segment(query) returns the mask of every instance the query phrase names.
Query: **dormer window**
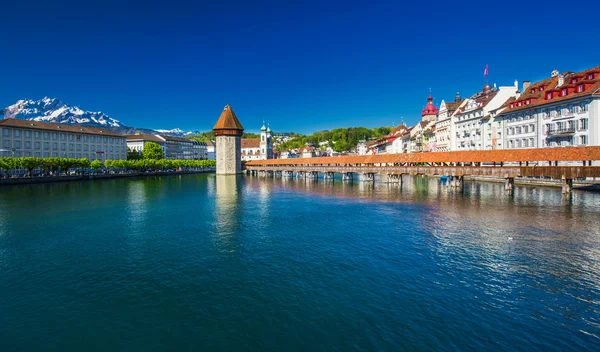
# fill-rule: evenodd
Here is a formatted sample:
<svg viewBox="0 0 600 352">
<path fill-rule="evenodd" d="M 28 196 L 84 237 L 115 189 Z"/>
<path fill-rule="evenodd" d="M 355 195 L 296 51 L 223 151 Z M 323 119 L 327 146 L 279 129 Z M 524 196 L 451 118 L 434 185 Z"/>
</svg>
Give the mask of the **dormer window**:
<svg viewBox="0 0 600 352">
<path fill-rule="evenodd" d="M 585 85 L 581 84 L 579 85 L 578 86 L 578 92 L 580 93 L 584 91 L 584 86 Z"/>
<path fill-rule="evenodd" d="M 578 80 L 577 78 L 573 78 L 572 80 L 572 84 L 576 84 Z"/>
<path fill-rule="evenodd" d="M 522 107 L 522 103 L 520 100 L 518 103 L 519 108 L 521 105 Z"/>
<path fill-rule="evenodd" d="M 562 96 L 567 96 L 568 91 L 567 88 L 563 88 L 562 91 Z"/>
<path fill-rule="evenodd" d="M 514 105 L 512 102 L 510 105 L 511 110 L 513 107 L 514 109 Z"/>
<path fill-rule="evenodd" d="M 551 92 L 547 92 L 546 95 L 546 100 L 548 100 L 552 99 L 552 94 Z"/>
<path fill-rule="evenodd" d="M 530 103 L 530 99 L 527 99 L 526 101 L 526 105 L 529 105 Z"/>
<path fill-rule="evenodd" d="M 594 79 L 594 75 L 595 74 L 591 73 L 589 74 L 588 75 L 588 80 L 593 80 Z"/>
</svg>

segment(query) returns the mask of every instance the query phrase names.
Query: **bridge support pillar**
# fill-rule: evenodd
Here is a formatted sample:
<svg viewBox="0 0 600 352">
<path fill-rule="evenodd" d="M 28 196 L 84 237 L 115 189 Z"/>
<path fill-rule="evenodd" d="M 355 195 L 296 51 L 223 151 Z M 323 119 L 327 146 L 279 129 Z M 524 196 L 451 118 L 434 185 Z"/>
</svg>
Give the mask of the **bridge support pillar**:
<svg viewBox="0 0 600 352">
<path fill-rule="evenodd" d="M 573 187 L 573 180 L 571 179 L 565 178 L 563 175 L 562 180 L 562 193 L 564 194 L 568 194 L 572 191 Z"/>
<path fill-rule="evenodd" d="M 375 174 L 373 173 L 364 173 L 363 175 L 363 179 L 364 181 L 374 183 L 375 181 Z"/>
<path fill-rule="evenodd" d="M 505 178 L 505 190 L 508 191 L 509 194 L 512 194 L 514 189 L 514 178 L 512 178 L 508 177 L 510 178 Z"/>
<path fill-rule="evenodd" d="M 346 172 L 342 173 L 342 180 L 347 180 L 352 181 L 353 179 L 353 173 L 349 172 Z"/>
<path fill-rule="evenodd" d="M 334 180 L 334 172 L 325 172 L 324 175 L 324 179 Z"/>
<path fill-rule="evenodd" d="M 316 171 L 311 171 L 309 175 L 310 178 L 316 180 L 318 180 L 318 172 Z"/>
<path fill-rule="evenodd" d="M 464 177 L 462 176 L 453 176 L 452 179 L 451 183 L 453 187 L 458 189 L 461 193 L 464 191 Z"/>
</svg>

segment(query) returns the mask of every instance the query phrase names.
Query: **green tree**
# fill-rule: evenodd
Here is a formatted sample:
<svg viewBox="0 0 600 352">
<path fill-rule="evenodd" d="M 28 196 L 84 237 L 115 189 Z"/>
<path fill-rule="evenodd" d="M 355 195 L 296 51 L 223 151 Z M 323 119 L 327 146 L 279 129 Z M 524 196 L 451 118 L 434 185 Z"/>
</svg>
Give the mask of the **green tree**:
<svg viewBox="0 0 600 352">
<path fill-rule="evenodd" d="M 96 159 L 90 163 L 91 168 L 97 171 L 103 168 L 103 163 L 99 160 Z"/>
<path fill-rule="evenodd" d="M 148 160 L 159 160 L 164 158 L 163 150 L 162 149 L 160 145 L 154 142 L 145 142 L 144 146 L 144 150 L 142 152 L 142 158 Z"/>
<path fill-rule="evenodd" d="M 137 160 L 141 158 L 139 152 L 129 147 L 127 147 L 127 160 Z"/>
</svg>

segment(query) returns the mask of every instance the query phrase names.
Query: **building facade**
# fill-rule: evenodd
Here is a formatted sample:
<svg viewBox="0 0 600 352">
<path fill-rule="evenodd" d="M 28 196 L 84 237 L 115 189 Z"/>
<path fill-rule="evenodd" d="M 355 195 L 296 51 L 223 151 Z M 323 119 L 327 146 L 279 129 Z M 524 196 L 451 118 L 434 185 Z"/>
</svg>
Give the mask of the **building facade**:
<svg viewBox="0 0 600 352">
<path fill-rule="evenodd" d="M 435 151 L 446 152 L 451 150 L 451 123 L 453 115 L 457 111 L 461 104 L 462 100 L 459 93 L 457 91 L 454 101 L 446 103 L 443 99 L 440 105 L 438 116 L 435 123 Z"/>
<path fill-rule="evenodd" d="M 207 150 L 207 160 L 216 160 L 216 146 L 214 141 L 210 140 L 206 142 Z"/>
<path fill-rule="evenodd" d="M 86 158 L 90 160 L 118 160 L 127 158 L 127 147 L 126 136 L 103 129 L 72 125 L 12 119 L 0 119 L 0 138 L 1 156 L 14 157 L 36 157 L 43 158 L 54 157 L 77 158 Z"/>
<path fill-rule="evenodd" d="M 457 151 L 470 150 L 483 150 L 486 144 L 483 123 L 488 123 L 490 116 L 490 111 L 496 110 L 511 98 L 518 97 L 518 84 L 515 80 L 515 85 L 496 88 L 486 84 L 481 91 L 466 99 L 466 101 L 454 115 L 452 121 L 454 125 L 454 135 L 451 135 L 453 145 L 451 149 Z M 494 138 L 498 139 L 497 134 Z M 500 135 L 500 141 L 502 140 Z"/>
<path fill-rule="evenodd" d="M 522 95 L 506 104 L 506 108 L 501 113 L 504 123 L 504 130 L 505 134 L 504 147 L 508 149 L 557 147 L 562 146 L 600 146 L 600 66 L 577 73 L 570 72 L 560 73 L 556 70 L 552 72 L 550 77 L 530 85 L 524 85 Z"/>
<path fill-rule="evenodd" d="M 141 134 L 137 133 L 139 134 L 129 135 L 126 136 L 127 142 L 127 148 L 133 151 L 136 151 L 140 156 L 143 151 L 146 142 L 153 142 L 159 144 L 163 151 L 163 155 L 166 155 L 166 147 L 165 142 L 163 139 L 151 134 Z"/>
</svg>

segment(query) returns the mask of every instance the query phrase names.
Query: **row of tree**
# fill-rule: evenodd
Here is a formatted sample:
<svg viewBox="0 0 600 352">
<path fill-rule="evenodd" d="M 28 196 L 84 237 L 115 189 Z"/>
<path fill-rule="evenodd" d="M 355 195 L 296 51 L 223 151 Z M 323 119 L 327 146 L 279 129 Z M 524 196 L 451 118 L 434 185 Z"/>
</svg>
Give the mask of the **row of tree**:
<svg viewBox="0 0 600 352">
<path fill-rule="evenodd" d="M 106 160 L 104 163 L 99 160 L 90 161 L 86 158 L 48 158 L 26 157 L 0 157 L 0 168 L 8 174 L 11 170 L 22 169 L 27 170 L 28 175 L 31 175 L 33 170 L 38 169 L 42 169 L 45 173 L 59 170 L 67 172 L 72 169 L 89 169 L 100 170 L 104 168 L 110 169 L 139 170 L 157 170 L 187 168 L 204 168 L 213 167 L 217 164 L 215 160 L 177 160 L 157 159 L 121 160 Z"/>
<path fill-rule="evenodd" d="M 151 170 L 178 169 L 181 168 L 207 168 L 216 166 L 216 160 L 181 160 L 159 159 L 141 159 L 137 160 L 106 160 L 103 165 L 108 169 L 140 170 L 146 171 Z"/>
</svg>

